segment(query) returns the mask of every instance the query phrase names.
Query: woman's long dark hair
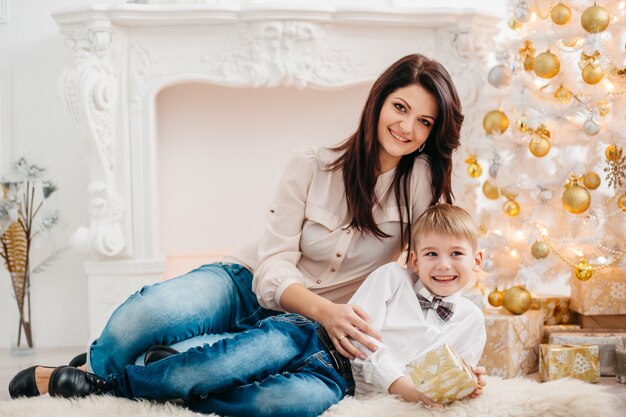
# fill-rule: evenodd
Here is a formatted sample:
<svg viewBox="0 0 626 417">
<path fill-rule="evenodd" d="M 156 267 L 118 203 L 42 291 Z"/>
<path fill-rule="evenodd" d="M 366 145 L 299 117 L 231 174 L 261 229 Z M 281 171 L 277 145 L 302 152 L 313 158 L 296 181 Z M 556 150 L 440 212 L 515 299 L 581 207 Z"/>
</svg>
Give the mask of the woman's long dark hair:
<svg viewBox="0 0 626 417">
<path fill-rule="evenodd" d="M 413 54 L 405 57 L 391 65 L 376 81 L 371 89 L 365 104 L 356 132 L 333 150 L 346 151 L 330 165 L 333 170 L 342 169 L 348 208 L 352 221 L 350 225 L 363 232 L 370 233 L 379 238 L 390 237 L 376 225 L 373 215 L 373 208 L 380 204 L 374 190 L 377 176 L 380 172 L 379 154 L 380 148 L 377 136 L 377 127 L 382 106 L 387 96 L 398 89 L 414 84 L 419 85 L 432 94 L 438 105 L 438 116 L 421 152 L 418 150 L 402 157 L 396 169 L 393 185 L 401 222 L 408 225 L 402 232 L 401 241 L 402 249 L 406 244 L 411 245 L 410 227 L 412 223 L 410 201 L 410 179 L 415 160 L 419 155 L 425 155 L 429 163 L 432 179 L 431 183 L 432 197 L 430 205 L 436 204 L 442 197 L 448 203 L 452 203 L 453 195 L 451 187 L 452 153 L 459 146 L 460 130 L 464 118 L 459 98 L 450 76 L 446 69 L 438 62 L 419 54 Z M 408 219 L 403 219 L 402 206 L 406 209 Z"/>
</svg>

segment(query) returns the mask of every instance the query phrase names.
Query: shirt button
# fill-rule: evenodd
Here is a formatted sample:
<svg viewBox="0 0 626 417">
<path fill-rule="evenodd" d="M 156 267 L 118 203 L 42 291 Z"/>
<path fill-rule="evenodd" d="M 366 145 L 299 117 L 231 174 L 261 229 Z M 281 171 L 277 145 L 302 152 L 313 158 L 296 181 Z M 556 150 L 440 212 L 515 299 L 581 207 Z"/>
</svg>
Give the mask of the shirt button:
<svg viewBox="0 0 626 417">
<path fill-rule="evenodd" d="M 336 255 L 336 257 L 341 257 L 342 255 L 342 253 L 341 252 L 337 252 Z"/>
<path fill-rule="evenodd" d="M 333 267 L 331 267 L 330 272 L 334 272 L 337 270 Z"/>
<path fill-rule="evenodd" d="M 318 284 L 321 284 L 322 281 L 319 279 L 315 282 Z"/>
<path fill-rule="evenodd" d="M 346 234 L 350 234 L 351 232 L 351 230 L 350 229 L 346 229 Z"/>
</svg>

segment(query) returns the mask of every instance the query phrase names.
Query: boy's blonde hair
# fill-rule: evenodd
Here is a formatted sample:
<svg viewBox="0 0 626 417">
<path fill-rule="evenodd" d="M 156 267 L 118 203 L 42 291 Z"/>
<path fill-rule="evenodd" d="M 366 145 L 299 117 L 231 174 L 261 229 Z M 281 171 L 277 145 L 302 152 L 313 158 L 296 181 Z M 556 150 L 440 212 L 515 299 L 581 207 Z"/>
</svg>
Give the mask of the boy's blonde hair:
<svg viewBox="0 0 626 417">
<path fill-rule="evenodd" d="M 432 233 L 448 235 L 467 239 L 470 243 L 474 251 L 477 247 L 478 227 L 468 212 L 459 206 L 444 203 L 440 203 L 429 207 L 418 219 L 413 226 L 412 235 L 416 250 L 420 237 L 428 233 Z"/>
</svg>

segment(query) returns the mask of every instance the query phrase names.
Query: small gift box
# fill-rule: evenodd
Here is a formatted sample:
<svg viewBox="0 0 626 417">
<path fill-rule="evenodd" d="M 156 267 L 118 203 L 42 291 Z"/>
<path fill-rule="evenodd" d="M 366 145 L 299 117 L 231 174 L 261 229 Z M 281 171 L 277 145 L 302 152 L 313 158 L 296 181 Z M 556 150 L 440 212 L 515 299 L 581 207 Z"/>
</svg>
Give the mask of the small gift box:
<svg viewBox="0 0 626 417">
<path fill-rule="evenodd" d="M 537 370 L 538 362 L 538 351 L 541 340 L 544 312 L 540 310 L 530 310 L 520 315 L 512 315 L 505 311 L 484 311 L 487 336 L 486 344 L 478 365 L 485 367 L 489 375 L 511 378 L 532 373 Z"/>
<path fill-rule="evenodd" d="M 599 350 L 599 363 L 600 375 L 605 376 L 611 376 L 615 375 L 616 361 L 616 346 L 626 334 L 626 333 L 609 333 L 593 331 L 586 329 L 576 331 L 552 334 L 549 340 L 550 344 L 573 345 L 585 344 L 598 346 Z"/>
<path fill-rule="evenodd" d="M 562 378 L 570 377 L 593 383 L 598 382 L 600 377 L 599 366 L 598 346 L 592 345 L 565 345 L 541 344 L 540 349 L 539 367 L 540 377 L 542 381 L 550 381 Z"/>
<path fill-rule="evenodd" d="M 551 295 L 534 295 L 532 298 L 531 308 L 541 310 L 545 313 L 544 324 L 548 325 L 567 324 L 574 324 L 579 322 L 579 314 L 570 310 L 570 297 Z"/>
<path fill-rule="evenodd" d="M 620 342 L 616 346 L 616 365 L 615 369 L 617 381 L 623 384 L 626 384 L 626 337 L 622 337 Z"/>
<path fill-rule="evenodd" d="M 581 329 L 581 326 L 577 324 L 564 324 L 560 325 L 544 325 L 542 329 L 542 343 L 548 343 L 551 335 L 555 333 L 569 332 L 579 330 Z"/>
<path fill-rule="evenodd" d="M 582 281 L 575 278 L 571 279 L 571 297 L 570 305 L 573 310 L 586 315 L 615 315 L 626 314 L 626 275 L 621 267 L 610 267 L 594 273 L 593 277 L 587 281 Z"/>
<path fill-rule="evenodd" d="M 407 364 L 407 369 L 418 391 L 439 403 L 448 404 L 466 397 L 480 386 L 477 378 L 468 364 L 447 345 L 445 344 L 429 351 Z"/>
</svg>

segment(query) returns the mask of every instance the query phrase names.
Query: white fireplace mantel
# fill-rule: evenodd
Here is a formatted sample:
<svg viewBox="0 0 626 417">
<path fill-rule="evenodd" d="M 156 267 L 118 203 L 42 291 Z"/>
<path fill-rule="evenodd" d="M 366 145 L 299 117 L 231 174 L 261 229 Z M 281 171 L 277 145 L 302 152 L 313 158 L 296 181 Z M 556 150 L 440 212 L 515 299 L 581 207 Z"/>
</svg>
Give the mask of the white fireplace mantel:
<svg viewBox="0 0 626 417">
<path fill-rule="evenodd" d="M 419 52 L 437 59 L 449 69 L 459 90 L 466 114 L 471 118 L 471 107 L 484 85 L 485 58 L 493 48 L 498 17 L 470 9 L 448 8 L 417 9 L 398 6 L 355 5 L 333 6 L 331 1 L 294 2 L 290 7 L 284 2 L 215 1 L 201 4 L 146 5 L 142 4 L 100 5 L 63 9 L 52 14 L 75 57 L 62 75 L 60 85 L 69 113 L 78 129 L 78 135 L 89 169 L 89 202 L 90 224 L 77 230 L 73 239 L 74 246 L 91 254 L 86 266 L 89 284 L 90 331 L 96 335 L 114 306 L 139 286 L 160 280 L 163 272 L 163 254 L 159 253 L 157 243 L 155 128 L 155 97 L 164 87 L 189 82 L 200 82 L 233 87 L 255 87 L 292 86 L 299 88 L 335 89 L 373 81 L 385 67 L 405 54 Z"/>
</svg>

